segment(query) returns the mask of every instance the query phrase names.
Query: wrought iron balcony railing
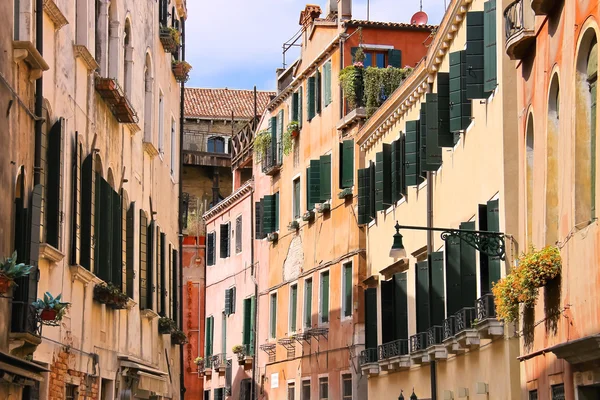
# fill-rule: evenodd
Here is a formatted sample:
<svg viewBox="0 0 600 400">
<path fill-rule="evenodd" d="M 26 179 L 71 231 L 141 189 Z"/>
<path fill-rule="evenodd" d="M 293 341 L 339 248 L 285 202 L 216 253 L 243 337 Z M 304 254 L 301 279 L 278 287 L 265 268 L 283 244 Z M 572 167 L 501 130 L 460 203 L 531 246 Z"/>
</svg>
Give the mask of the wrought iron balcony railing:
<svg viewBox="0 0 600 400">
<path fill-rule="evenodd" d="M 427 334 L 427 346 L 428 348 L 435 345 L 441 344 L 443 339 L 443 327 L 441 326 L 433 326 L 428 329 Z"/>
<path fill-rule="evenodd" d="M 512 60 L 521 59 L 526 56 L 528 47 L 535 41 L 535 16 L 529 0 L 515 0 L 506 8 L 504 13 L 505 27 L 506 52 Z"/>
<path fill-rule="evenodd" d="M 496 313 L 494 301 L 494 296 L 490 293 L 488 293 L 476 300 L 477 319 L 479 323 L 480 322 L 489 319 L 496 319 Z"/>
<path fill-rule="evenodd" d="M 27 333 L 41 337 L 42 325 L 35 307 L 27 302 L 17 301 L 13 300 L 12 305 L 11 331 L 15 333 Z"/>
<path fill-rule="evenodd" d="M 264 174 L 270 175 L 274 175 L 278 171 L 281 166 L 282 160 L 282 143 L 278 142 L 275 146 L 269 146 L 262 157 L 262 170 Z"/>
<path fill-rule="evenodd" d="M 455 324 L 454 335 L 458 334 L 467 329 L 470 329 L 474 320 L 475 320 L 476 310 L 474 307 L 467 307 L 459 310 L 455 315 Z"/>
<path fill-rule="evenodd" d="M 425 350 L 427 346 L 427 337 L 428 333 L 426 332 L 420 332 L 422 333 L 417 333 L 417 334 L 410 337 L 409 341 L 409 345 L 410 353 L 419 352 L 417 351 Z"/>
<path fill-rule="evenodd" d="M 376 348 L 372 348 L 361 351 L 359 358 L 359 365 L 361 366 L 366 364 L 375 363 L 378 361 L 378 352 Z"/>
<path fill-rule="evenodd" d="M 408 354 L 408 339 L 400 339 L 394 341 L 383 344 L 378 346 L 378 356 L 379 360 L 383 360 Z"/>
<path fill-rule="evenodd" d="M 446 340 L 454 336 L 456 322 L 455 321 L 455 316 L 450 316 L 444 320 L 443 323 L 443 340 Z"/>
<path fill-rule="evenodd" d="M 225 368 L 227 362 L 226 357 L 226 353 L 220 353 L 212 356 L 213 367 L 214 369 Z"/>
</svg>

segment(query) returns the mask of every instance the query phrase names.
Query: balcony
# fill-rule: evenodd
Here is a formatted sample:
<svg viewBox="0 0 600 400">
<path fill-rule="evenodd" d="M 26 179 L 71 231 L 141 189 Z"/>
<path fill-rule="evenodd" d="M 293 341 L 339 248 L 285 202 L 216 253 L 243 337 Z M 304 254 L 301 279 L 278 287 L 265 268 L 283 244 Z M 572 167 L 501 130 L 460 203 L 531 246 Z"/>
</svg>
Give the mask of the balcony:
<svg viewBox="0 0 600 400">
<path fill-rule="evenodd" d="M 201 370 L 203 373 L 204 376 L 210 377 L 212 374 L 212 365 L 213 361 L 212 360 L 212 356 L 207 356 L 205 360 L 204 361 L 203 369 L 200 369 L 200 367 L 199 366 L 199 371 Z"/>
<path fill-rule="evenodd" d="M 531 7 L 534 11 L 536 15 L 548 15 L 555 7 L 558 2 L 555 0 L 532 0 L 531 3 Z"/>
<path fill-rule="evenodd" d="M 251 368 L 252 366 L 254 355 L 254 348 L 252 345 L 248 344 L 244 344 L 243 347 L 244 348 L 242 352 L 237 354 L 238 358 L 238 363 L 240 366 L 244 366 L 246 368 Z"/>
<path fill-rule="evenodd" d="M 429 358 L 426 352 L 428 340 L 428 332 L 422 332 L 414 335 L 409 338 L 409 346 L 410 356 L 413 363 L 418 364 L 425 363 L 429 362 Z"/>
<path fill-rule="evenodd" d="M 529 7 L 528 0 L 515 0 L 506 8 L 504 13 L 505 25 L 506 52 L 511 60 L 521 60 L 528 54 L 528 50 L 535 42 L 535 15 L 532 8 Z"/>
<path fill-rule="evenodd" d="M 230 154 L 226 152 L 224 141 L 222 141 L 223 144 L 219 146 L 213 145 L 207 148 L 208 140 L 216 137 L 210 134 L 197 133 L 185 130 L 183 140 L 183 161 L 185 165 L 208 166 L 231 168 L 231 158 Z"/>
<path fill-rule="evenodd" d="M 279 171 L 282 165 L 281 161 L 282 155 L 282 143 L 277 143 L 276 147 L 269 146 L 262 157 L 262 170 L 264 174 L 272 176 L 276 175 Z"/>
<path fill-rule="evenodd" d="M 433 326 L 428 329 L 427 334 L 427 349 L 428 357 L 430 361 L 443 359 L 446 359 L 448 354 L 445 348 L 442 344 L 443 340 L 443 326 Z"/>
<path fill-rule="evenodd" d="M 378 346 L 378 354 L 379 364 L 382 370 L 389 371 L 394 371 L 396 370 L 410 368 L 410 358 L 408 348 L 408 340 L 404 339 L 400 339 Z"/>
<path fill-rule="evenodd" d="M 477 329 L 480 338 L 487 339 L 497 336 L 502 336 L 504 333 L 504 323 L 496 318 L 496 313 L 493 295 L 489 293 L 476 300 L 476 312 L 477 318 L 475 322 L 475 328 Z"/>
<path fill-rule="evenodd" d="M 226 353 L 218 353 L 220 354 L 213 355 L 212 358 L 212 364 L 215 371 L 221 374 L 221 373 L 225 373 L 225 371 L 229 362 L 231 362 L 226 359 Z"/>
<path fill-rule="evenodd" d="M 366 350 L 361 351 L 359 358 L 359 364 L 363 375 L 373 376 L 377 376 L 379 374 L 380 370 L 378 362 L 378 351 L 376 348 L 364 349 Z"/>
<path fill-rule="evenodd" d="M 120 86 L 116 80 L 112 78 L 106 78 L 96 75 L 95 82 L 95 89 L 107 104 L 119 123 L 137 124 L 138 120 L 138 117 L 133 107 Z"/>
<path fill-rule="evenodd" d="M 259 119 L 254 118 L 243 126 L 241 130 L 236 133 L 232 138 L 231 145 L 232 168 L 237 168 L 241 166 L 245 166 L 251 158 L 252 160 L 254 132 Z"/>
<path fill-rule="evenodd" d="M 23 358 L 32 354 L 41 342 L 42 326 L 35 308 L 27 302 L 13 300 L 12 305 L 11 330 L 10 337 L 10 344 L 11 354 Z M 20 282 L 21 286 L 25 286 L 25 283 Z"/>
<path fill-rule="evenodd" d="M 473 348 L 479 346 L 479 337 L 476 329 L 474 329 L 474 325 L 476 317 L 476 309 L 473 307 L 467 307 L 459 310 L 454 316 L 454 339 L 457 345 L 452 347 L 453 353 L 457 353 L 463 351 L 467 348 Z"/>
</svg>

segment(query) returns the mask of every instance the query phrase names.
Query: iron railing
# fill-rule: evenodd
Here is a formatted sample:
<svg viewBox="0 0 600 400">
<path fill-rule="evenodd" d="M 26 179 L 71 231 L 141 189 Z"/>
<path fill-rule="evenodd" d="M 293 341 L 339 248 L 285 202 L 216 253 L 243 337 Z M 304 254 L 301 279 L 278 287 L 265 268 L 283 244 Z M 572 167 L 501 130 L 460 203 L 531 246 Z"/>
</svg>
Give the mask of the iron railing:
<svg viewBox="0 0 600 400">
<path fill-rule="evenodd" d="M 17 333 L 29 333 L 37 336 L 41 336 L 42 326 L 41 321 L 39 318 L 36 308 L 27 302 L 17 301 L 13 300 L 12 305 L 11 331 Z"/>
<path fill-rule="evenodd" d="M 494 302 L 494 296 L 490 293 L 488 293 L 476 300 L 477 317 L 478 321 L 482 321 L 488 319 L 496 319 L 496 312 Z"/>
<path fill-rule="evenodd" d="M 208 355 L 204 360 L 204 368 L 202 369 L 210 369 L 212 368 L 213 360 L 212 355 Z"/>
<path fill-rule="evenodd" d="M 236 167 L 240 163 L 246 160 L 251 154 L 254 135 L 259 119 L 257 118 L 252 118 L 249 122 L 242 127 L 232 138 L 231 144 L 232 166 Z"/>
<path fill-rule="evenodd" d="M 455 335 L 463 331 L 472 327 L 472 324 L 475 319 L 476 312 L 475 308 L 471 307 L 466 307 L 459 310 L 455 315 L 455 326 L 454 333 Z"/>
<path fill-rule="evenodd" d="M 263 173 L 267 173 L 281 166 L 282 154 L 282 142 L 277 142 L 275 146 L 269 145 L 262 157 L 262 169 Z"/>
<path fill-rule="evenodd" d="M 213 368 L 216 369 L 223 367 L 226 367 L 227 360 L 226 359 L 226 353 L 218 353 L 220 354 L 213 355 L 212 358 Z"/>
<path fill-rule="evenodd" d="M 361 351 L 359 358 L 359 363 L 361 366 L 366 364 L 375 363 L 378 361 L 378 352 L 376 348 L 371 348 Z"/>
<path fill-rule="evenodd" d="M 378 356 L 379 360 L 384 360 L 390 358 L 409 354 L 408 353 L 408 339 L 400 339 L 394 341 L 383 344 L 378 346 Z"/>
<path fill-rule="evenodd" d="M 455 316 L 450 316 L 444 320 L 443 323 L 443 340 L 446 340 L 454 336 L 455 326 L 456 322 L 455 321 Z"/>
<path fill-rule="evenodd" d="M 505 36 L 506 42 L 514 35 L 525 29 L 524 0 L 516 0 L 508 6 L 505 10 L 504 14 L 505 24 Z"/>
<path fill-rule="evenodd" d="M 409 345 L 410 353 L 413 353 L 418 351 L 425 350 L 427 346 L 427 332 L 420 332 L 422 333 L 417 333 L 417 334 L 410 337 L 409 341 Z"/>
<path fill-rule="evenodd" d="M 427 347 L 430 347 L 436 345 L 441 344 L 443 339 L 443 327 L 441 326 L 433 326 L 428 329 L 427 334 Z"/>
</svg>

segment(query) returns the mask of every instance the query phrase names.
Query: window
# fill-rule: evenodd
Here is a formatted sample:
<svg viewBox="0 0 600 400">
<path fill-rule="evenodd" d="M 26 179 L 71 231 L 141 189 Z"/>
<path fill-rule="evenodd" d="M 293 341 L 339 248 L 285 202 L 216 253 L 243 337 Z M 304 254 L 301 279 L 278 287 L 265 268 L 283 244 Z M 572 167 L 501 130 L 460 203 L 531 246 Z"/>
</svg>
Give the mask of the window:
<svg viewBox="0 0 600 400">
<path fill-rule="evenodd" d="M 171 137 L 170 148 L 171 154 L 170 161 L 171 165 L 170 170 L 172 176 L 175 176 L 176 167 L 177 159 L 176 154 L 177 156 L 176 134 L 176 123 L 174 118 L 171 118 Z"/>
<path fill-rule="evenodd" d="M 351 317 L 353 309 L 352 294 L 353 285 L 352 284 L 352 263 L 350 262 L 343 265 L 342 288 L 342 317 Z"/>
<path fill-rule="evenodd" d="M 529 391 L 529 395 L 528 399 L 531 400 L 538 400 L 538 391 L 536 390 L 531 390 L 533 391 Z"/>
<path fill-rule="evenodd" d="M 159 125 L 158 130 L 158 149 L 160 155 L 164 154 L 164 97 L 162 92 L 159 92 L 159 112 L 158 121 Z"/>
<path fill-rule="evenodd" d="M 329 322 L 329 271 L 321 273 L 320 278 L 320 323 L 325 323 Z"/>
<path fill-rule="evenodd" d="M 295 383 L 293 382 L 289 382 L 287 386 L 287 399 L 290 400 L 294 400 L 295 398 Z"/>
<path fill-rule="evenodd" d="M 214 391 L 214 400 L 225 400 L 225 397 L 224 388 L 215 388 Z"/>
<path fill-rule="evenodd" d="M 251 356 L 254 352 L 254 320 L 255 316 L 256 304 L 255 298 L 253 295 L 252 297 L 244 299 L 243 310 L 244 314 L 243 318 L 243 330 L 242 334 L 243 338 L 242 343 L 245 347 L 246 354 Z"/>
<path fill-rule="evenodd" d="M 304 302 L 304 328 L 312 328 L 312 279 L 305 279 Z"/>
<path fill-rule="evenodd" d="M 220 258 L 226 258 L 230 256 L 230 223 L 228 222 L 225 224 L 220 224 Z"/>
<path fill-rule="evenodd" d="M 365 58 L 363 62 L 365 68 L 370 67 L 384 68 L 388 65 L 386 64 L 387 58 L 387 51 L 364 50 Z"/>
<path fill-rule="evenodd" d="M 290 286 L 289 312 L 289 333 L 296 331 L 297 307 L 297 284 L 295 284 Z"/>
<path fill-rule="evenodd" d="M 332 63 L 330 59 L 324 64 L 323 69 L 323 99 L 324 107 L 327 107 L 332 101 L 332 92 L 331 88 L 332 84 L 331 73 L 331 67 Z"/>
<path fill-rule="evenodd" d="M 346 140 L 341 143 L 339 147 L 340 152 L 339 165 L 339 183 L 340 189 L 351 188 L 355 182 L 353 181 L 354 175 L 354 140 Z"/>
<path fill-rule="evenodd" d="M 276 331 L 277 309 L 277 293 L 272 293 L 270 296 L 270 334 L 269 338 L 276 338 Z"/>
<path fill-rule="evenodd" d="M 351 374 L 346 374 L 342 375 L 342 400 L 352 400 L 352 378 Z"/>
<path fill-rule="evenodd" d="M 558 147 L 559 129 L 559 87 L 558 76 L 554 75 L 550 88 L 547 125 L 546 178 L 546 235 L 545 242 L 549 244 L 558 242 L 558 211 L 559 201 L 558 197 L 559 185 L 558 179 L 559 173 Z"/>
<path fill-rule="evenodd" d="M 300 209 L 301 211 L 300 202 L 300 191 L 301 193 L 300 184 L 300 179 L 299 177 L 293 180 L 293 219 L 297 219 L 300 218 Z"/>
<path fill-rule="evenodd" d="M 213 153 L 225 153 L 225 141 L 223 138 L 219 137 L 212 137 L 208 139 L 207 146 L 207 151 Z"/>
<path fill-rule="evenodd" d="M 328 398 L 328 378 L 326 377 L 321 377 L 323 378 L 319 378 L 319 400 L 327 400 Z"/>
<path fill-rule="evenodd" d="M 206 265 L 209 266 L 215 265 L 216 257 L 216 234 L 213 230 L 213 232 L 208 233 L 206 240 Z"/>
<path fill-rule="evenodd" d="M 78 395 L 77 386 L 70 384 L 66 384 L 65 393 L 65 400 L 74 400 L 78 399 Z"/>
<path fill-rule="evenodd" d="M 214 328 L 214 316 L 210 316 L 206 318 L 205 329 L 205 360 L 208 360 L 213 354 L 213 350 Z"/>
<path fill-rule="evenodd" d="M 311 396 L 311 387 L 310 380 L 306 380 L 302 381 L 302 389 L 301 400 L 310 400 Z"/>
<path fill-rule="evenodd" d="M 533 203 L 533 196 L 534 184 L 533 180 L 534 172 L 534 142 L 533 119 L 532 113 L 531 115 L 530 113 L 527 124 L 526 145 L 526 204 L 527 208 L 526 217 L 527 218 L 526 225 L 527 242 L 528 246 L 533 244 Z"/>
<path fill-rule="evenodd" d="M 227 350 L 226 346 L 227 336 L 227 316 L 224 310 L 222 313 L 221 340 L 221 353 L 226 354 Z"/>
<path fill-rule="evenodd" d="M 144 81 L 145 85 L 144 102 L 144 133 L 143 142 L 151 144 L 155 147 L 153 126 L 154 110 L 153 80 L 151 58 L 149 52 L 146 55 L 144 70 Z"/>
<path fill-rule="evenodd" d="M 238 254 L 242 252 L 242 217 L 241 215 L 236 218 L 235 241 L 236 239 L 236 254 Z"/>
<path fill-rule="evenodd" d="M 123 46 L 123 64 L 124 78 L 123 87 L 125 94 L 127 98 L 131 99 L 132 94 L 133 64 L 133 52 L 132 39 L 131 24 L 129 19 L 126 19 L 125 23 L 125 27 L 123 33 L 124 37 L 123 38 L 124 45 Z"/>
<path fill-rule="evenodd" d="M 234 287 L 227 289 L 225 291 L 225 314 L 228 315 L 235 313 L 236 305 L 236 289 L 237 288 Z"/>
<path fill-rule="evenodd" d="M 59 118 L 52 126 L 47 136 L 46 165 L 46 200 L 44 213 L 46 220 L 46 242 L 55 248 L 60 250 L 62 247 L 62 237 L 61 220 L 63 201 L 62 191 L 63 179 L 62 173 L 64 161 L 64 157 L 63 150 L 64 146 L 63 142 L 66 138 L 64 136 L 64 118 Z"/>
<path fill-rule="evenodd" d="M 280 195 L 278 191 L 274 196 L 274 223 L 275 221 L 274 230 L 278 232 L 280 225 L 280 218 L 279 214 L 280 206 Z"/>
<path fill-rule="evenodd" d="M 204 393 L 204 400 L 210 400 L 210 390 L 205 390 Z"/>
<path fill-rule="evenodd" d="M 557 384 L 559 385 L 555 385 L 551 386 L 551 400 L 565 400 L 565 397 L 564 384 Z"/>
</svg>

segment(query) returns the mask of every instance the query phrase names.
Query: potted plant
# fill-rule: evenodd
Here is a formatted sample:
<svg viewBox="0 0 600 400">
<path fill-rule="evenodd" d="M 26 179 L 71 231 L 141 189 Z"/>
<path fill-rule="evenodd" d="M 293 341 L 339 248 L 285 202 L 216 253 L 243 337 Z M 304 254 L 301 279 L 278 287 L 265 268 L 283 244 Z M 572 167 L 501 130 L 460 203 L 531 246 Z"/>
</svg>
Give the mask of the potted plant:
<svg viewBox="0 0 600 400">
<path fill-rule="evenodd" d="M 182 345 L 186 343 L 187 343 L 187 336 L 182 330 L 176 329 L 171 333 L 171 343 L 177 345 Z"/>
<path fill-rule="evenodd" d="M 17 252 L 15 251 L 10 258 L 5 259 L 0 265 L 0 293 L 7 293 L 10 288 L 15 284 L 15 280 L 29 274 L 33 268 L 33 266 L 26 265 L 22 263 L 18 264 L 16 263 L 17 257 Z"/>
<path fill-rule="evenodd" d="M 254 139 L 254 145 L 253 143 L 254 150 L 257 154 L 256 161 L 259 162 L 265 157 L 268 149 L 271 144 L 271 135 L 269 130 L 263 130 L 258 132 Z"/>
<path fill-rule="evenodd" d="M 172 53 L 176 51 L 180 45 L 181 41 L 181 34 L 176 28 L 167 26 L 162 26 L 160 29 L 160 39 L 166 52 Z"/>
<path fill-rule="evenodd" d="M 189 73 L 192 69 L 192 67 L 189 63 L 185 61 L 173 60 L 172 65 L 172 70 L 174 74 L 177 81 L 180 82 L 186 82 L 189 78 Z"/>
<path fill-rule="evenodd" d="M 196 357 L 193 362 L 194 362 L 194 364 L 198 366 L 200 370 L 204 368 L 204 358 L 199 356 L 200 357 Z"/>
<path fill-rule="evenodd" d="M 290 132 L 291 137 L 294 138 L 298 136 L 300 131 L 299 129 L 299 125 L 298 121 L 290 121 L 287 127 L 287 131 Z"/>
<path fill-rule="evenodd" d="M 237 355 L 238 358 L 238 362 L 241 366 L 244 362 L 245 354 L 245 346 L 241 345 L 236 345 L 232 347 L 232 352 Z"/>
<path fill-rule="evenodd" d="M 105 304 L 110 307 L 114 309 L 123 309 L 127 307 L 128 300 L 129 300 L 128 296 L 124 293 L 117 287 L 110 282 L 108 283 L 103 283 L 97 284 L 94 288 L 94 299 L 100 303 Z"/>
<path fill-rule="evenodd" d="M 158 323 L 158 330 L 160 334 L 172 334 L 177 328 L 175 321 L 170 318 L 166 317 L 160 317 Z"/>
<path fill-rule="evenodd" d="M 42 321 L 60 321 L 64 315 L 70 303 L 64 302 L 61 301 L 62 293 L 55 297 L 52 296 L 50 292 L 45 292 L 43 299 L 39 299 L 31 304 L 36 308 L 36 309 L 39 314 Z"/>
</svg>

